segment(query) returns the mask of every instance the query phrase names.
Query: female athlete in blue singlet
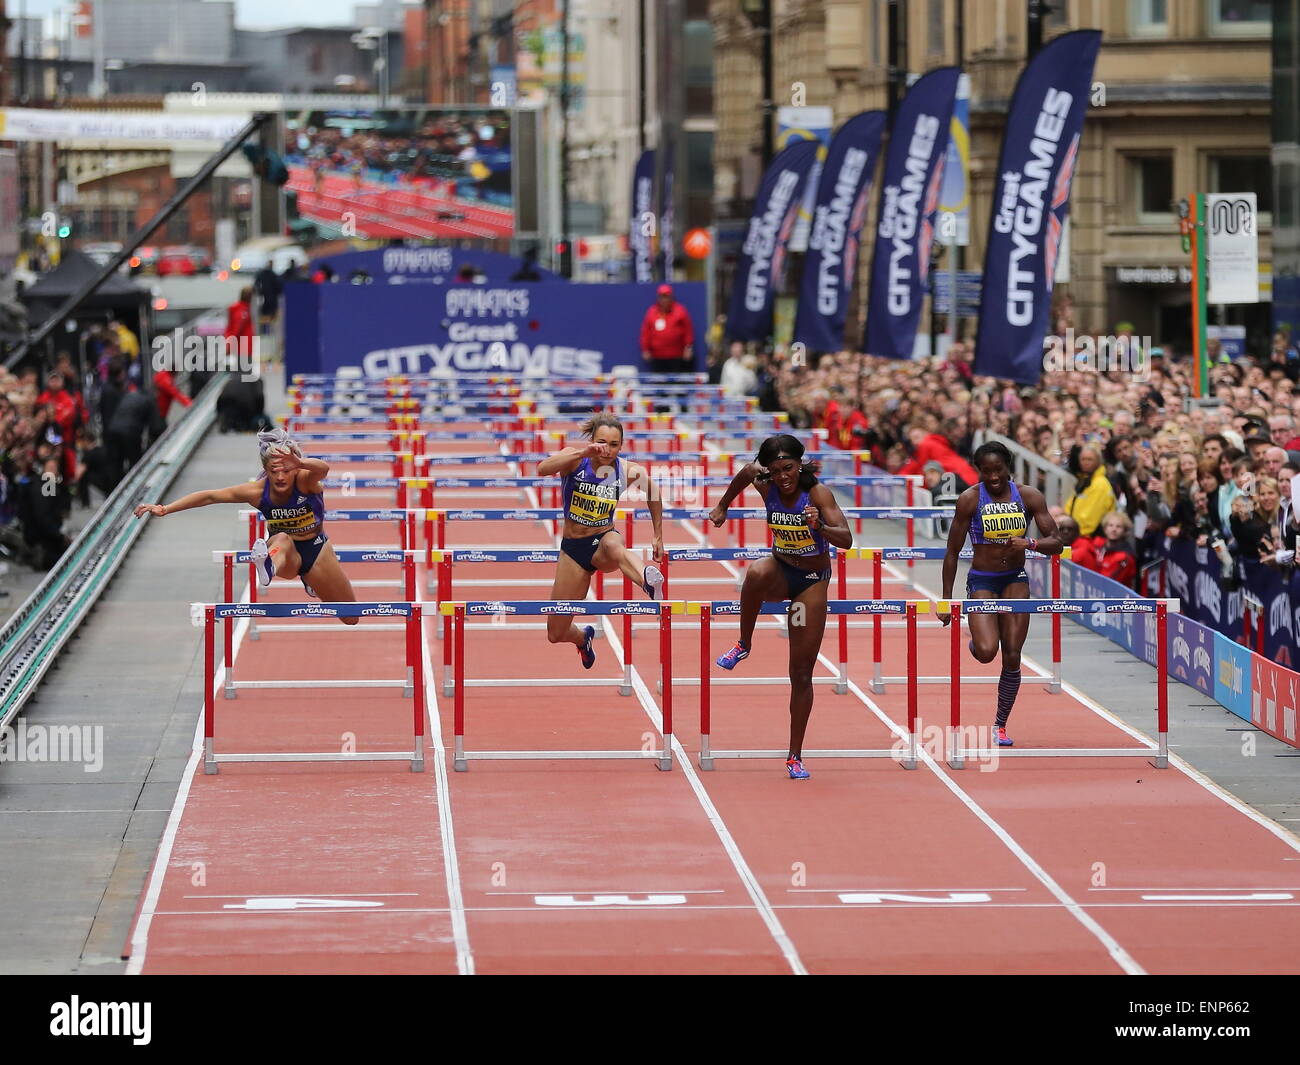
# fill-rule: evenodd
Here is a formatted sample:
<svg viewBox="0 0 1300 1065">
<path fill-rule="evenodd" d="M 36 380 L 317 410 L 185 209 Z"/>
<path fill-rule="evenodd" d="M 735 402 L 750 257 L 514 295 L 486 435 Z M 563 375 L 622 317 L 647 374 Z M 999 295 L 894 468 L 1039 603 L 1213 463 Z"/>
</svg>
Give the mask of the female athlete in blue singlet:
<svg viewBox="0 0 1300 1065">
<path fill-rule="evenodd" d="M 1029 579 L 1024 567 L 1026 549 L 1046 554 L 1060 554 L 1063 546 L 1042 494 L 1032 487 L 1015 485 L 1010 476 L 1011 454 L 1004 445 L 990 441 L 974 451 L 973 464 L 980 474 L 980 482 L 959 495 L 949 535 L 942 573 L 943 599 L 950 599 L 957 572 L 958 557 L 968 534 L 975 554 L 967 578 L 967 598 L 1029 598 Z M 1002 663 L 995 723 L 995 742 L 1000 746 L 1013 746 L 1005 728 L 1021 683 L 1020 659 L 1031 616 L 1027 614 L 971 614 L 967 616 L 972 636 L 969 646 L 977 661 L 991 663 L 1001 649 Z M 1031 518 L 1037 525 L 1041 538 L 1036 540 L 1028 535 Z M 951 616 L 941 615 L 942 623 L 950 624 Z"/>
<path fill-rule="evenodd" d="M 330 468 L 323 460 L 303 457 L 299 448 L 282 429 L 258 434 L 264 473 L 261 478 L 223 489 L 197 491 L 169 504 L 142 504 L 135 509 L 136 518 L 148 513 L 158 516 L 218 503 L 241 503 L 259 509 L 266 521 L 268 539 L 260 539 L 252 546 L 259 584 L 267 587 L 275 576 L 287 579 L 299 578 L 308 594 L 329 602 L 356 602 L 356 595 L 325 534 L 323 526 L 325 509 L 322 484 Z M 340 618 L 344 624 L 356 625 L 359 618 Z"/>
<path fill-rule="evenodd" d="M 594 413 L 580 429 L 592 442 L 584 447 L 570 447 L 549 456 L 538 465 L 538 476 L 562 475 L 564 521 L 561 552 L 550 598 L 557 600 L 581 600 L 588 594 L 592 574 L 598 571 L 608 573 L 621 570 L 652 599 L 660 598 L 664 575 L 655 565 L 640 567 L 626 549 L 623 538 L 613 526 L 619 498 L 627 488 L 640 485 L 645 489 L 654 531 L 652 547 L 655 561 L 663 560 L 661 501 L 644 466 L 618 458 L 625 434 L 617 417 L 610 413 Z M 595 662 L 593 626 L 578 627 L 566 616 L 549 616 L 548 637 L 551 643 L 575 643 L 584 667 L 590 670 Z"/>
<path fill-rule="evenodd" d="M 787 601 L 803 605 L 802 625 L 791 620 L 789 660 L 791 725 L 787 769 L 790 779 L 807 779 L 810 775 L 802 763 L 802 745 L 813 702 L 813 676 L 825 627 L 831 566 L 827 542 L 843 550 L 852 546 L 852 533 L 830 489 L 816 481 L 816 466 L 803 466 L 804 445 L 793 436 L 782 434 L 764 440 L 754 462 L 746 464 L 737 474 L 710 516 L 716 527 L 724 524 L 730 503 L 748 486 L 757 483 L 764 493 L 768 524 L 772 534 L 772 555 L 753 564 L 746 572 L 741 594 L 740 637 L 735 645 L 716 660 L 718 665 L 729 671 L 750 654 L 755 623 L 762 603 Z"/>
</svg>

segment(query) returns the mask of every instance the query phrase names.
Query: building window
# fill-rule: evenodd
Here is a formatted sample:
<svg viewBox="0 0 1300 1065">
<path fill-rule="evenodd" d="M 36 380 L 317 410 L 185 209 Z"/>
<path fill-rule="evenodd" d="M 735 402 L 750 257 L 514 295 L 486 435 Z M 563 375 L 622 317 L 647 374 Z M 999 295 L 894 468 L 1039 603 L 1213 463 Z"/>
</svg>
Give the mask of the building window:
<svg viewBox="0 0 1300 1065">
<path fill-rule="evenodd" d="M 928 54 L 942 56 L 945 52 L 945 0 L 928 0 L 928 10 L 927 14 Z"/>
<path fill-rule="evenodd" d="M 1173 197 L 1173 160 L 1170 154 L 1134 157 L 1131 161 L 1138 224 L 1165 224 L 1170 222 Z"/>
<path fill-rule="evenodd" d="M 1051 29 L 1066 29 L 1069 25 L 1069 0 L 1048 0 L 1049 8 L 1044 19 L 1044 26 Z"/>
<path fill-rule="evenodd" d="M 1224 36 L 1270 36 L 1272 31 L 1272 3 L 1268 0 L 1209 0 L 1209 31 L 1211 35 Z"/>
<path fill-rule="evenodd" d="M 1272 225 L 1273 177 L 1268 154 L 1254 155 L 1227 155 L 1211 156 L 1209 160 L 1209 191 L 1227 193 L 1252 192 L 1256 193 L 1260 227 Z"/>
<path fill-rule="evenodd" d="M 1129 5 L 1130 24 L 1129 29 L 1131 35 L 1137 37 L 1156 37 L 1168 36 L 1169 32 L 1167 0 L 1132 0 Z"/>
</svg>

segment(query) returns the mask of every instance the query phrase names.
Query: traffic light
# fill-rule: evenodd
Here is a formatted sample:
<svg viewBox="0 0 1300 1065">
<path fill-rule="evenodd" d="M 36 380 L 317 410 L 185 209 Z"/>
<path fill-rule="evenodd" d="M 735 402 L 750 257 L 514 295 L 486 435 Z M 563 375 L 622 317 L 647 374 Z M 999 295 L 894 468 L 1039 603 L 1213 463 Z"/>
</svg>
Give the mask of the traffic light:
<svg viewBox="0 0 1300 1065">
<path fill-rule="evenodd" d="M 261 179 L 274 186 L 281 187 L 286 184 L 289 178 L 287 167 L 283 159 L 278 153 L 253 143 L 245 143 L 241 149 L 253 170 Z"/>
<path fill-rule="evenodd" d="M 60 239 L 66 239 L 70 237 L 72 233 L 72 227 L 70 221 L 66 219 L 61 219 L 58 227 L 57 234 Z"/>
<path fill-rule="evenodd" d="M 572 246 L 570 241 L 560 240 L 555 243 L 555 252 L 560 275 L 566 278 L 572 278 Z"/>
</svg>

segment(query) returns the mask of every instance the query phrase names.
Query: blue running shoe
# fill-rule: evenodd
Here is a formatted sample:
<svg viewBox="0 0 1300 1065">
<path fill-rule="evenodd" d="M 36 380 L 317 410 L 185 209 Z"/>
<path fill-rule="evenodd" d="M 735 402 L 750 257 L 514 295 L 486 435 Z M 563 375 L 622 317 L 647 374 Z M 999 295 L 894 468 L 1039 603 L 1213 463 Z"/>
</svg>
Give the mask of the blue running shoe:
<svg viewBox="0 0 1300 1065">
<path fill-rule="evenodd" d="M 643 589 L 651 600 L 658 600 L 662 598 L 662 589 L 664 582 L 664 577 L 662 573 L 655 565 L 646 566 L 643 572 Z"/>
<path fill-rule="evenodd" d="M 786 767 L 790 779 L 809 779 L 811 774 L 804 767 L 801 759 L 796 758 L 792 758 L 786 761 Z"/>
<path fill-rule="evenodd" d="M 997 746 L 1004 747 L 1010 747 L 1014 745 L 1014 741 L 1008 737 L 1005 727 L 994 727 L 994 739 Z"/>
<path fill-rule="evenodd" d="M 275 575 L 275 569 L 270 554 L 266 539 L 257 539 L 251 549 L 260 587 L 269 587 Z"/>
<path fill-rule="evenodd" d="M 578 650 L 584 668 L 589 670 L 595 665 L 596 657 L 592 644 L 595 634 L 595 628 L 589 625 L 585 627 L 584 631 L 585 635 L 585 642 Z"/>
<path fill-rule="evenodd" d="M 717 665 L 727 670 L 733 670 L 738 663 L 749 655 L 749 649 L 738 641 L 732 648 L 715 660 Z"/>
</svg>

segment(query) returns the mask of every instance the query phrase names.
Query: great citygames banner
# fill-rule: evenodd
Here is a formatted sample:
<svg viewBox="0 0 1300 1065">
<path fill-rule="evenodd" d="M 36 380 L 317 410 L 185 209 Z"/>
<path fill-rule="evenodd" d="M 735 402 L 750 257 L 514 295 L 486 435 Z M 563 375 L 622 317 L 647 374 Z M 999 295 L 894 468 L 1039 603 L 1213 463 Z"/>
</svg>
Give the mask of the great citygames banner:
<svg viewBox="0 0 1300 1065">
<path fill-rule="evenodd" d="M 1208 593 L 1211 582 L 1217 585 L 1218 561 L 1211 554 L 1208 561 L 1195 558 L 1207 549 L 1179 544 L 1182 564 L 1171 561 L 1168 593 L 1181 601 L 1183 613 L 1168 615 L 1166 659 L 1170 677 L 1198 690 L 1246 721 L 1293 747 L 1300 747 L 1297 709 L 1300 705 L 1300 674 L 1252 651 L 1212 625 L 1197 619 L 1200 614 L 1213 618 L 1217 609 L 1219 624 L 1241 626 L 1240 591 L 1224 595 L 1221 605 Z M 1095 613 L 1069 616 L 1078 623 L 1107 638 L 1149 664 L 1155 664 L 1157 646 L 1154 614 Z M 1135 591 L 1070 562 L 1061 565 L 1061 598 L 1137 598 Z M 1050 595 L 1045 560 L 1029 560 L 1032 593 L 1046 597 Z M 1282 608 L 1273 597 L 1266 601 L 1266 628 L 1271 641 Z M 1202 576 L 1201 564 L 1214 573 L 1214 577 Z M 1197 603 L 1198 590 L 1210 603 Z M 1234 619 L 1229 604 L 1238 604 Z"/>
<path fill-rule="evenodd" d="M 648 283 L 654 280 L 654 270 L 651 254 L 651 229 L 654 213 L 655 149 L 646 149 L 641 155 L 634 169 L 629 227 L 629 245 L 632 256 L 632 277 L 635 282 Z"/>
<path fill-rule="evenodd" d="M 944 157 L 947 149 L 959 73 L 958 67 L 943 67 L 924 75 L 911 87 L 899 107 L 890 138 L 883 174 L 863 350 L 869 354 L 901 359 L 912 358 L 918 324 L 926 291 Z"/>
<path fill-rule="evenodd" d="M 639 339 L 641 322 L 657 296 L 654 284 L 495 284 L 395 285 L 297 282 L 286 285 L 286 365 L 290 373 L 332 373 L 352 367 L 369 376 L 436 373 L 483 372 L 585 378 L 623 366 L 642 367 Z M 706 286 L 700 281 L 673 284 L 674 295 L 690 315 L 698 338 L 706 326 Z M 697 366 L 703 366 L 703 344 L 695 343 Z"/>
<path fill-rule="evenodd" d="M 856 272 L 861 233 L 865 219 L 867 203 L 885 124 L 884 111 L 867 111 L 850 118 L 834 136 L 820 174 L 807 257 L 804 266 L 793 338 L 815 351 L 838 351 L 843 345 L 846 314 Z"/>
<path fill-rule="evenodd" d="M 1022 72 L 1013 95 L 1005 127 L 988 234 L 974 364 L 975 373 L 1035 385 L 1041 378 L 1054 275 L 1065 220 L 1069 211 L 1069 195 L 1101 37 L 1100 31 L 1082 30 L 1064 34 L 1047 43 Z"/>
<path fill-rule="evenodd" d="M 382 248 L 337 253 L 312 260 L 310 269 L 314 271 L 327 266 L 342 282 L 363 283 L 367 280 L 383 284 L 442 284 L 454 282 L 463 270 L 472 270 L 476 283 L 501 284 L 510 283 L 513 275 L 523 267 L 524 259 L 503 253 L 484 249 L 464 248 L 445 245 L 421 246 L 390 245 Z M 542 267 L 533 265 L 541 281 L 564 281 L 562 277 Z"/>
<path fill-rule="evenodd" d="M 205 141 L 226 142 L 248 124 L 249 116 L 225 114 L 201 115 L 165 112 L 90 112 L 70 110 L 3 108 L 0 112 L 0 140 L 19 141 L 65 141 L 81 139 L 150 142 Z"/>
<path fill-rule="evenodd" d="M 732 340 L 767 340 L 772 334 L 774 294 L 781 284 L 787 243 L 802 202 L 802 193 L 821 144 L 814 140 L 799 140 L 789 145 L 773 159 L 762 179 L 732 284 L 732 294 L 726 332 Z"/>
</svg>

